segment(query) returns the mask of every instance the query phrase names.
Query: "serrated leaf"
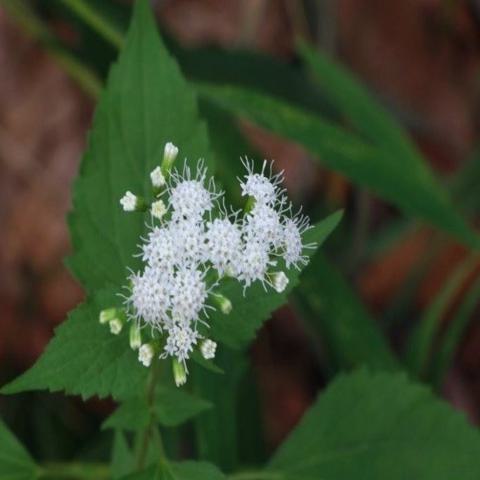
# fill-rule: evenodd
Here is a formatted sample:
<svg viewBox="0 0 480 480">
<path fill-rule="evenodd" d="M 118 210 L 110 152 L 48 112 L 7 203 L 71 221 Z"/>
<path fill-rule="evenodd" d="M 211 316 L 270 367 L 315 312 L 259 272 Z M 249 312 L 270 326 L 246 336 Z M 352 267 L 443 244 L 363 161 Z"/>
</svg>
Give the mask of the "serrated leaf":
<svg viewBox="0 0 480 480">
<path fill-rule="evenodd" d="M 435 397 L 429 389 L 411 382 L 404 374 L 372 373 L 362 370 L 349 375 L 342 375 L 322 394 L 274 456 L 268 467 L 269 472 L 279 472 L 281 480 L 403 480 L 407 479 L 436 480 L 450 480 L 456 478 L 464 480 L 475 480 L 480 478 L 480 437 L 478 431 L 467 423 L 463 416 Z"/>
<path fill-rule="evenodd" d="M 299 305 L 305 313 L 305 317 L 313 329 L 319 336 L 325 349 L 331 369 L 335 371 L 366 365 L 372 369 L 394 370 L 400 368 L 397 360 L 389 346 L 386 338 L 359 298 L 341 275 L 322 253 L 318 252 L 307 267 L 303 275 L 301 285 L 297 290 L 295 296 Z"/>
<path fill-rule="evenodd" d="M 67 320 L 56 329 L 55 335 L 40 358 L 33 367 L 15 380 L 2 388 L 1 393 L 11 394 L 29 390 L 47 389 L 51 391 L 64 391 L 68 394 L 77 394 L 85 398 L 97 395 L 102 398 L 111 395 L 115 398 L 124 398 L 142 389 L 148 370 L 141 366 L 134 352 L 129 348 L 128 334 L 125 330 L 119 336 L 112 335 L 107 326 L 98 324 L 99 312 L 104 308 L 117 304 L 119 300 L 114 289 L 98 293 L 95 298 L 87 301 L 72 312 Z"/>
<path fill-rule="evenodd" d="M 174 387 L 157 386 L 156 390 L 155 401 L 152 409 L 150 409 L 146 400 L 144 397 L 137 397 L 126 399 L 108 419 L 102 425 L 103 428 L 118 428 L 135 431 L 144 429 L 149 425 L 151 413 L 153 414 L 160 425 L 168 427 L 172 427 L 177 426 L 191 419 L 200 413 L 212 407 L 211 403 L 200 398 L 189 394 Z"/>
<path fill-rule="evenodd" d="M 8 429 L 0 418 L 0 478 L 3 480 L 34 480 L 37 476 L 37 468 L 33 460 L 29 454 L 12 433 Z"/>
<path fill-rule="evenodd" d="M 277 293 L 268 288 L 267 292 L 259 282 L 254 283 L 248 290 L 245 297 L 243 293 L 243 287 L 234 280 L 227 282 L 218 290 L 232 301 L 233 308 L 230 314 L 225 315 L 217 311 L 210 314 L 210 335 L 215 339 L 233 348 L 243 348 L 253 339 L 257 330 L 266 319 L 278 308 L 287 302 L 287 297 L 298 283 L 300 274 L 298 270 L 292 268 L 286 272 L 290 282 L 284 292 Z M 342 216 L 342 212 L 336 212 L 317 224 L 305 234 L 305 243 L 315 242 L 318 249 L 338 224 Z M 304 252 L 310 256 L 314 254 L 315 248 Z"/>
<path fill-rule="evenodd" d="M 424 220 L 453 235 L 465 244 L 476 248 L 480 245 L 480 241 L 477 235 L 456 211 L 447 192 L 438 182 L 429 168 L 418 159 L 405 163 L 394 156 L 378 147 L 366 142 L 360 137 L 345 130 L 322 118 L 284 102 L 279 99 L 237 87 L 202 85 L 197 88 L 201 95 L 225 109 L 262 127 L 298 143 L 319 157 L 321 164 L 346 176 L 356 184 L 366 187 L 379 196 L 400 208 L 404 213 Z"/>
<path fill-rule="evenodd" d="M 158 34 L 147 0 L 139 0 L 135 5 L 133 18 L 125 44 L 117 63 L 112 67 L 106 89 L 102 94 L 97 109 L 89 142 L 74 189 L 73 210 L 69 218 L 74 253 L 68 262 L 73 272 L 88 291 L 92 292 L 109 284 L 122 286 L 126 281 L 127 267 L 135 269 L 140 263 L 132 257 L 138 250 L 139 237 L 145 232 L 145 219 L 143 215 L 125 214 L 120 207 L 119 200 L 127 190 L 148 198 L 151 194 L 149 172 L 161 162 L 164 144 L 170 140 L 180 147 L 179 162 L 186 158 L 195 163 L 202 156 L 211 167 L 205 124 L 199 120 L 195 96 L 183 78 L 176 63 L 167 52 Z"/>
</svg>

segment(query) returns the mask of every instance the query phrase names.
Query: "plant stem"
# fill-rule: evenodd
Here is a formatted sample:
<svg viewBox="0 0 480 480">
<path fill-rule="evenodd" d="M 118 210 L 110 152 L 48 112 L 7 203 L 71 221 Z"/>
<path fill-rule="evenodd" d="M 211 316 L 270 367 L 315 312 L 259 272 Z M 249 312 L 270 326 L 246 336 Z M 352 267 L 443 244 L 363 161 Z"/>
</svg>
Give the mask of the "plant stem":
<svg viewBox="0 0 480 480">
<path fill-rule="evenodd" d="M 158 360 L 155 358 L 153 362 L 147 386 L 146 394 L 147 402 L 150 412 L 150 421 L 143 433 L 140 443 L 137 460 L 137 468 L 141 471 L 144 467 L 149 445 L 151 438 L 155 438 L 159 450 L 160 458 L 164 460 L 165 454 L 160 433 L 155 424 L 155 417 L 153 413 L 153 409 L 155 398 L 155 391 L 157 383 L 159 371 Z"/>
</svg>

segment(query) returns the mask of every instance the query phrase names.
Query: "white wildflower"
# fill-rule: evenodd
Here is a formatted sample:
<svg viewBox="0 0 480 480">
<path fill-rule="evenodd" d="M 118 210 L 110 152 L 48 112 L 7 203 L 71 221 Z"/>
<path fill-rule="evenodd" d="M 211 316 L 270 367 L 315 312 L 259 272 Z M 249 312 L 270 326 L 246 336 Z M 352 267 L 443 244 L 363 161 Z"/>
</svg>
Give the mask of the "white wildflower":
<svg viewBox="0 0 480 480">
<path fill-rule="evenodd" d="M 158 200 L 151 204 L 151 215 L 158 219 L 162 219 L 166 213 L 167 209 L 164 202 L 162 200 Z"/>
<path fill-rule="evenodd" d="M 274 204 L 280 192 L 280 188 L 279 186 L 283 180 L 283 172 L 273 175 L 272 170 L 272 162 L 268 169 L 268 176 L 266 176 L 267 162 L 264 160 L 261 173 L 253 173 L 254 163 L 244 159 L 243 163 L 247 171 L 247 174 L 244 181 L 240 183 L 242 191 L 242 195 L 251 197 L 255 199 L 256 203 L 268 205 Z"/>
<path fill-rule="evenodd" d="M 207 225 L 206 240 L 206 250 L 208 259 L 212 264 L 221 277 L 237 262 L 241 252 L 242 245 L 240 228 L 235 224 L 226 218 L 221 219 L 216 219 Z"/>
<path fill-rule="evenodd" d="M 172 270 L 177 260 L 177 242 L 169 228 L 154 227 L 148 235 L 147 240 L 142 247 L 142 258 L 149 266 L 169 272 Z"/>
<path fill-rule="evenodd" d="M 124 211 L 129 212 L 131 212 L 139 209 L 141 203 L 138 197 L 128 190 L 120 200 L 120 203 Z"/>
<path fill-rule="evenodd" d="M 166 355 L 174 357 L 180 362 L 185 362 L 185 360 L 189 358 L 190 354 L 197 342 L 199 335 L 194 329 L 187 325 L 175 325 L 168 331 L 168 335 L 164 350 L 164 358 Z"/>
</svg>

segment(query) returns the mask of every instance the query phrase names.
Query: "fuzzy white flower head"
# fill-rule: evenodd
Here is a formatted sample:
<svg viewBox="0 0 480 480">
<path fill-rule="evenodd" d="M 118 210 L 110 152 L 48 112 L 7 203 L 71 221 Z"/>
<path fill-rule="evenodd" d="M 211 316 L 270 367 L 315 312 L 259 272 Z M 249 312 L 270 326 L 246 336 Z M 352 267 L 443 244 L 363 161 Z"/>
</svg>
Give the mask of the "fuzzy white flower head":
<svg viewBox="0 0 480 480">
<path fill-rule="evenodd" d="M 151 212 L 152 216 L 158 219 L 162 219 L 166 213 L 167 209 L 164 202 L 161 200 L 157 200 L 156 202 L 152 203 L 151 210 Z"/>
<path fill-rule="evenodd" d="M 138 203 L 138 199 L 136 195 L 129 191 L 128 190 L 120 200 L 120 203 L 124 211 L 129 212 L 135 211 L 137 209 Z"/>
<path fill-rule="evenodd" d="M 242 162 L 247 170 L 247 174 L 244 181 L 240 183 L 243 196 L 249 196 L 255 199 L 256 203 L 271 205 L 274 204 L 280 192 L 280 188 L 279 186 L 283 180 L 283 172 L 273 175 L 272 170 L 272 162 L 267 169 L 267 162 L 264 160 L 261 173 L 254 173 L 254 163 L 244 159 Z"/>
<path fill-rule="evenodd" d="M 141 319 L 148 324 L 161 330 L 165 321 L 168 321 L 168 311 L 170 307 L 173 289 L 173 278 L 170 273 L 156 268 L 147 266 L 142 274 L 135 274 L 130 277 L 131 285 L 131 293 L 126 302 L 133 307 L 134 314 L 132 315 L 133 319 L 137 321 Z"/>
<path fill-rule="evenodd" d="M 244 244 L 241 257 L 235 267 L 235 275 L 238 280 L 244 282 L 245 287 L 250 286 L 254 281 L 259 280 L 264 282 L 268 267 L 273 264 L 269 257 L 269 252 L 267 247 L 264 243 L 260 243 L 255 241 L 249 241 Z"/>
<path fill-rule="evenodd" d="M 205 310 L 205 304 L 208 294 L 208 290 L 204 278 L 204 273 L 198 270 L 188 267 L 183 267 L 178 270 L 175 275 L 172 287 L 172 304 L 171 311 L 172 319 L 183 324 L 187 324 L 192 321 L 197 321 L 201 312 Z"/>
<path fill-rule="evenodd" d="M 169 227 L 171 236 L 174 240 L 176 247 L 176 265 L 181 266 L 195 266 L 205 261 L 205 235 L 203 223 L 192 219 L 180 219 L 171 222 Z"/>
<path fill-rule="evenodd" d="M 215 358 L 217 343 L 209 339 L 205 339 L 201 344 L 200 346 L 200 350 L 203 357 L 208 360 L 211 359 Z"/>
<path fill-rule="evenodd" d="M 198 333 L 188 325 L 173 325 L 171 329 L 168 331 L 168 335 L 164 350 L 163 358 L 168 355 L 176 358 L 179 362 L 184 363 L 186 359 L 188 359 L 199 337 Z"/>
<path fill-rule="evenodd" d="M 282 227 L 279 214 L 275 209 L 268 205 L 259 203 L 255 205 L 251 212 L 246 216 L 242 231 L 246 242 L 254 241 L 265 244 L 274 248 L 278 248 L 282 241 Z"/>
<path fill-rule="evenodd" d="M 207 170 L 200 161 L 198 166 L 196 175 L 194 177 L 189 167 L 185 166 L 181 175 L 177 172 L 172 173 L 172 183 L 170 190 L 169 204 L 173 211 L 173 219 L 189 219 L 199 221 L 205 213 L 212 210 L 215 201 L 221 194 L 216 192 L 213 180 L 209 181 L 207 186 L 205 186 L 206 176 Z"/>
<path fill-rule="evenodd" d="M 206 252 L 208 259 L 212 264 L 215 270 L 222 276 L 231 269 L 238 259 L 241 254 L 242 245 L 241 236 L 241 231 L 238 226 L 227 218 L 218 218 L 207 224 L 206 241 Z"/>
<path fill-rule="evenodd" d="M 165 227 L 154 227 L 148 236 L 146 242 L 142 247 L 142 258 L 149 266 L 168 271 L 172 270 L 177 260 L 177 243 L 170 229 Z"/>
<path fill-rule="evenodd" d="M 160 188 L 164 186 L 166 182 L 164 175 L 163 175 L 161 167 L 157 166 L 150 174 L 151 182 L 153 187 L 158 188 Z"/>
<path fill-rule="evenodd" d="M 309 220 L 306 216 L 298 215 L 293 219 L 287 217 L 284 222 L 283 233 L 283 241 L 282 241 L 284 250 L 283 255 L 287 268 L 293 265 L 295 268 L 299 269 L 301 265 L 306 265 L 308 262 L 308 258 L 302 254 L 304 248 L 308 249 L 315 248 L 316 244 L 308 244 L 304 245 L 302 239 L 302 234 L 310 228 Z"/>
<path fill-rule="evenodd" d="M 145 367 L 149 367 L 151 365 L 153 358 L 155 354 L 155 350 L 151 344 L 144 344 L 139 348 L 138 355 L 138 359 Z"/>
</svg>

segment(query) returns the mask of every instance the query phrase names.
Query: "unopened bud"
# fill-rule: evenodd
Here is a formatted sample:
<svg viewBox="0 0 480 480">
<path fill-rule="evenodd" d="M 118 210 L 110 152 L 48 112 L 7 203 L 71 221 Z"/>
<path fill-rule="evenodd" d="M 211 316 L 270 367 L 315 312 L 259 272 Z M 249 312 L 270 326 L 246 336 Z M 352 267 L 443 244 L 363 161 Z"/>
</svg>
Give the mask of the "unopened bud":
<svg viewBox="0 0 480 480">
<path fill-rule="evenodd" d="M 163 175 L 161 167 L 157 166 L 150 174 L 151 181 L 154 188 L 155 189 L 159 189 L 163 187 L 165 185 L 166 181 L 164 175 Z"/>
<path fill-rule="evenodd" d="M 145 201 L 142 198 L 135 195 L 128 190 L 120 200 L 120 203 L 124 211 L 128 212 L 139 211 L 144 211 L 146 207 Z"/>
<path fill-rule="evenodd" d="M 180 362 L 175 358 L 174 358 L 172 362 L 172 367 L 174 379 L 176 386 L 179 387 L 185 384 L 187 380 L 187 374 L 186 369 L 184 364 Z"/>
<path fill-rule="evenodd" d="M 161 169 L 164 176 L 169 173 L 176 158 L 178 154 L 178 149 L 172 142 L 167 142 L 164 148 L 164 154 Z"/>
<path fill-rule="evenodd" d="M 228 315 L 232 310 L 232 304 L 230 300 L 228 298 L 221 294 L 217 293 L 213 293 L 213 299 L 216 304 L 219 308 L 221 312 Z"/>
<path fill-rule="evenodd" d="M 138 353 L 138 359 L 145 367 L 149 367 L 151 364 L 155 354 L 155 349 L 153 344 L 149 343 L 140 346 Z"/>
<path fill-rule="evenodd" d="M 101 324 L 105 324 L 116 318 L 117 314 L 117 309 L 112 307 L 112 308 L 105 309 L 100 312 L 99 317 L 99 321 Z"/>
<path fill-rule="evenodd" d="M 167 211 L 165 204 L 162 200 L 155 201 L 157 202 L 152 203 L 151 209 L 151 213 L 155 218 L 160 219 L 164 216 Z"/>
<path fill-rule="evenodd" d="M 122 319 L 117 317 L 109 321 L 110 332 L 115 335 L 117 335 L 122 331 L 123 327 L 123 323 Z"/>
<path fill-rule="evenodd" d="M 270 281 L 272 286 L 278 293 L 282 293 L 286 288 L 289 282 L 288 278 L 284 272 L 274 272 L 268 274 L 268 278 Z"/>
<path fill-rule="evenodd" d="M 129 340 L 130 346 L 133 350 L 138 350 L 141 346 L 141 332 L 139 326 L 135 323 L 133 323 L 130 328 L 129 336 Z"/>
<path fill-rule="evenodd" d="M 213 359 L 215 356 L 217 345 L 217 343 L 209 339 L 205 339 L 200 345 L 200 351 L 202 355 L 206 360 Z"/>
</svg>

